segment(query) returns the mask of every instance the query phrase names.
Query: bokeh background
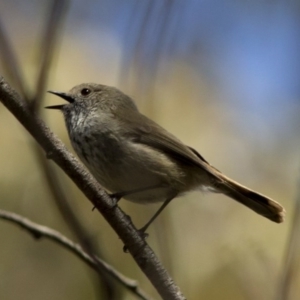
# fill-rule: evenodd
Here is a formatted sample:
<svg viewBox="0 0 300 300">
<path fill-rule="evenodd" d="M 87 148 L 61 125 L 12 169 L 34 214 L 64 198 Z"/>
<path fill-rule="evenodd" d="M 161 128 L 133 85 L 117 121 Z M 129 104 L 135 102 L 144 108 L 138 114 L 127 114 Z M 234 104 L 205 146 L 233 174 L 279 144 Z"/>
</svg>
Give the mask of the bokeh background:
<svg viewBox="0 0 300 300">
<path fill-rule="evenodd" d="M 28 93 L 34 95 L 41 60 L 48 49 L 45 28 L 50 19 L 59 28 L 45 89 L 65 91 L 80 83 L 93 82 L 116 86 L 134 98 L 141 111 L 198 151 L 213 165 L 234 179 L 282 203 L 287 211 L 286 223 L 277 225 L 223 196 L 196 192 L 174 200 L 150 229 L 148 241 L 188 299 L 230 299 L 234 300 L 255 299 L 300 299 L 299 248 L 298 236 L 297 189 L 299 177 L 300 77 L 300 1 L 241 1 L 233 0 L 173 1 L 103 0 L 69 1 L 64 7 L 60 19 L 51 13 L 53 1 L 0 0 L 1 23 L 13 47 L 27 84 Z M 13 299 L 136 299 L 135 296 L 110 279 L 105 280 L 67 251 L 46 240 L 35 241 L 29 234 L 0 219 L 0 299 Z M 12 211 L 55 229 L 76 241 L 78 237 L 71 228 L 69 218 L 62 214 L 54 199 L 36 143 L 2 104 L 0 110 L 0 208 Z M 160 298 L 128 254 L 123 253 L 121 241 L 98 212 L 92 212 L 91 204 L 65 175 L 51 161 L 47 163 L 56 184 L 73 210 L 79 224 L 83 226 L 99 255 L 124 274 L 137 280 L 142 288 L 155 299 Z M 62 117 L 59 112 L 40 109 L 41 117 L 72 151 Z M 132 218 L 137 227 L 141 227 L 157 208 L 157 205 L 144 206 L 121 201 L 120 205 Z M 2 52 L 0 59 L 0 72 L 14 87 L 14 81 L 8 69 Z M 44 92 L 42 106 L 61 103 L 59 99 Z"/>
</svg>

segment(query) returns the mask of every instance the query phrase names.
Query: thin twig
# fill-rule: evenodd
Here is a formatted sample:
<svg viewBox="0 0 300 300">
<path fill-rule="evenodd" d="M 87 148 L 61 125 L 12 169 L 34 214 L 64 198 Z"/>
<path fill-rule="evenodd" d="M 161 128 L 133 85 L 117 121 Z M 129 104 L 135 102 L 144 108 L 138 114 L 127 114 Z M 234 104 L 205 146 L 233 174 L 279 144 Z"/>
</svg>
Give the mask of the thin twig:
<svg viewBox="0 0 300 300">
<path fill-rule="evenodd" d="M 15 213 L 3 210 L 0 210 L 0 218 L 11 222 L 18 225 L 33 235 L 36 239 L 46 238 L 69 250 L 98 273 L 104 270 L 111 276 L 119 282 L 123 286 L 131 291 L 137 296 L 141 299 L 146 300 L 150 300 L 150 297 L 146 295 L 144 291 L 139 287 L 136 281 L 129 278 L 125 276 L 118 271 L 110 265 L 98 257 L 94 255 L 89 255 L 80 245 L 75 243 L 63 235 L 59 232 L 50 228 L 36 223 L 22 216 Z M 100 265 L 101 269 L 98 269 Z"/>
<path fill-rule="evenodd" d="M 28 104 L 20 98 L 18 94 L 8 84 L 3 77 L 0 77 L 0 98 L 2 102 L 14 115 L 36 140 L 41 146 L 50 158 L 61 167 L 104 217 L 120 238 L 124 243 L 136 262 L 151 282 L 163 299 L 172 300 L 181 300 L 185 299 L 179 288 L 173 281 L 153 251 L 146 242 L 128 217 L 92 176 L 72 154 L 68 152 L 63 144 L 35 114 L 31 110 Z"/>
</svg>

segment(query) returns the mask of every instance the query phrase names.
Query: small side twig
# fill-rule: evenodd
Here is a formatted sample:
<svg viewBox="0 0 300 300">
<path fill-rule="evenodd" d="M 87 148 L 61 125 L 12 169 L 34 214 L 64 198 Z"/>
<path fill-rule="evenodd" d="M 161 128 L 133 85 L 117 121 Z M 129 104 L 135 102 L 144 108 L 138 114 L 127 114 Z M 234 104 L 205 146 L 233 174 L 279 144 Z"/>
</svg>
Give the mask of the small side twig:
<svg viewBox="0 0 300 300">
<path fill-rule="evenodd" d="M 137 296 L 141 299 L 146 300 L 150 300 L 150 297 L 146 295 L 144 291 L 139 287 L 136 281 L 125 276 L 118 271 L 110 265 L 96 256 L 91 255 L 84 251 L 80 245 L 75 243 L 63 235 L 59 232 L 50 228 L 36 223 L 22 216 L 15 213 L 3 210 L 0 210 L 0 218 L 11 222 L 19 226 L 27 231 L 32 234 L 34 238 L 38 239 L 42 238 L 46 238 L 54 242 L 68 250 L 74 254 L 97 272 L 99 273 L 99 266 L 122 285 L 131 291 Z"/>
</svg>

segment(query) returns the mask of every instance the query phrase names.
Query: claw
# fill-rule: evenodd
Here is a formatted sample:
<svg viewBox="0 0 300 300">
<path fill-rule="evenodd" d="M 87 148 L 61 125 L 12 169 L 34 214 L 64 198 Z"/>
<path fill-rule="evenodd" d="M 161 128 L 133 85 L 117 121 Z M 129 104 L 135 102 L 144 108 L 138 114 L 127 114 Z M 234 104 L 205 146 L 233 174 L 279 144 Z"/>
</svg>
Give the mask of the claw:
<svg viewBox="0 0 300 300">
<path fill-rule="evenodd" d="M 123 248 L 123 252 L 125 253 L 129 253 L 129 251 L 126 245 L 124 245 Z"/>
<path fill-rule="evenodd" d="M 149 234 L 144 231 L 148 228 L 146 228 L 142 227 L 142 228 L 138 230 L 140 237 L 144 239 L 144 240 L 149 237 Z"/>
</svg>

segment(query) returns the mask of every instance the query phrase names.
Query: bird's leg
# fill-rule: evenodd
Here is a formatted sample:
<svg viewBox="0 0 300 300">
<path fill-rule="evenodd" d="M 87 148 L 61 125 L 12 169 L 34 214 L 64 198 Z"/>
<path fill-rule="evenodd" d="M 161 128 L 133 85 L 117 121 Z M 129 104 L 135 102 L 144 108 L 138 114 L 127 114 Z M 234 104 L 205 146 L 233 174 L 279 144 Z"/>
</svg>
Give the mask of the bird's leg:
<svg viewBox="0 0 300 300">
<path fill-rule="evenodd" d="M 148 233 L 147 235 L 146 231 L 148 228 L 152 223 L 159 215 L 163 210 L 171 201 L 173 198 L 174 200 L 174 196 L 173 196 L 168 199 L 164 201 L 164 202 L 157 211 L 145 225 L 141 228 L 138 231 L 142 237 L 144 239 L 148 237 Z M 128 249 L 126 245 L 124 245 L 123 250 L 124 252 L 128 252 Z"/>
<path fill-rule="evenodd" d="M 152 223 L 159 215 L 164 209 L 171 201 L 173 198 L 174 200 L 174 196 L 173 196 L 168 199 L 164 201 L 164 202 L 157 211 L 151 218 L 143 227 L 139 229 L 139 231 L 144 238 L 148 236 L 149 235 L 145 232 Z"/>
</svg>

